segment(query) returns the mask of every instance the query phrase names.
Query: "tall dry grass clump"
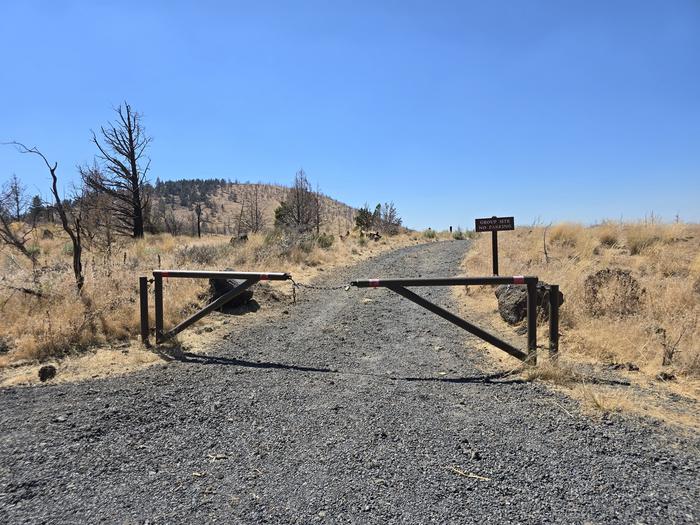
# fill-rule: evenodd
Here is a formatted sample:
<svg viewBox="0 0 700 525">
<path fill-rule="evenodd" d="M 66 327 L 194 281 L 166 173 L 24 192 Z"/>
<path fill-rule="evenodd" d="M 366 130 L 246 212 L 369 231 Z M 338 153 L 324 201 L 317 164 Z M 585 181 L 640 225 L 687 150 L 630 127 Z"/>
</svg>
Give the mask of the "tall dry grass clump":
<svg viewBox="0 0 700 525">
<path fill-rule="evenodd" d="M 608 221 L 607 221 L 596 227 L 596 236 L 601 245 L 609 248 L 617 246 L 621 240 L 621 228 L 618 224 Z"/>
<path fill-rule="evenodd" d="M 562 331 L 561 352 L 601 362 L 632 362 L 653 374 L 670 367 L 674 373 L 700 377 L 700 226 L 688 224 L 630 223 L 625 224 L 606 222 L 590 228 L 575 224 L 556 225 L 549 228 L 522 228 L 499 235 L 500 267 L 502 275 L 535 275 L 545 282 L 559 284 L 566 298 L 560 314 Z M 464 267 L 468 274 L 490 274 L 490 238 L 482 234 L 465 260 Z M 467 295 L 470 307 L 493 313 L 496 302 L 492 289 L 483 288 Z"/>
</svg>

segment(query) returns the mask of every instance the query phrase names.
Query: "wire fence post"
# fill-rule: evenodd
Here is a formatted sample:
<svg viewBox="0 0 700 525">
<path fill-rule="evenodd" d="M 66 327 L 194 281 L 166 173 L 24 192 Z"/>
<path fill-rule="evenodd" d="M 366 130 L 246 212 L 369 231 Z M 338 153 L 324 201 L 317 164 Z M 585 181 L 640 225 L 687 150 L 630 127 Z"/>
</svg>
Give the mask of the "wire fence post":
<svg viewBox="0 0 700 525">
<path fill-rule="evenodd" d="M 537 361 L 537 280 L 531 280 L 527 282 L 527 345 L 528 361 L 531 365 L 535 365 Z"/>
<path fill-rule="evenodd" d="M 149 334 L 148 300 L 148 286 L 147 277 L 139 277 L 139 288 L 140 310 L 140 328 L 142 344 L 146 347 L 150 347 Z"/>
<path fill-rule="evenodd" d="M 549 292 L 549 348 L 550 358 L 555 361 L 558 358 L 559 344 L 559 285 L 551 285 Z"/>
</svg>

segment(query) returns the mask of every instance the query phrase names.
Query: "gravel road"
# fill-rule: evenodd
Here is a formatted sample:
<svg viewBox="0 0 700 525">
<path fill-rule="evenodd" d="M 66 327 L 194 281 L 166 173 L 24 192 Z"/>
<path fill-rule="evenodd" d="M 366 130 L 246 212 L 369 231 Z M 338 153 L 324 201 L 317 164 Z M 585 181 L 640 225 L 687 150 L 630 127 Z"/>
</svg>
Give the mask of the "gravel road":
<svg viewBox="0 0 700 525">
<path fill-rule="evenodd" d="M 302 291 L 299 303 L 275 319 L 232 328 L 232 334 L 206 355 L 192 355 L 127 376 L 80 383 L 0 390 L 0 523 L 557 523 L 699 523 L 698 436 L 682 436 L 660 425 L 629 418 L 593 418 L 582 415 L 576 403 L 539 385 L 485 374 L 484 358 L 472 349 L 464 332 L 385 289 L 347 291 Z M 454 275 L 469 243 L 456 241 L 404 248 L 337 272 L 326 272 L 327 282 L 344 283 L 353 278 Z M 437 301 L 452 305 L 449 289 L 420 290 Z"/>
</svg>

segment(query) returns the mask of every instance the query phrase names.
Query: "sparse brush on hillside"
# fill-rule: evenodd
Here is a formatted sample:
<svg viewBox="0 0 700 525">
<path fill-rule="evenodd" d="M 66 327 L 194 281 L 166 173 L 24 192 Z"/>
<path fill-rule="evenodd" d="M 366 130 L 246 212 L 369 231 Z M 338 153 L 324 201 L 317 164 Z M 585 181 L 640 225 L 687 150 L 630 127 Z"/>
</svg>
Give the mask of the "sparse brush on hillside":
<svg viewBox="0 0 700 525">
<path fill-rule="evenodd" d="M 295 216 L 288 207 L 277 213 L 282 203 L 287 203 L 295 189 L 269 184 L 234 182 L 219 179 L 207 180 L 193 179 L 172 181 L 157 181 L 154 190 L 152 211 L 149 217 L 151 231 L 194 236 L 201 230 L 202 235 L 216 234 L 238 236 L 270 230 Z M 315 228 L 318 223 L 318 230 L 327 229 L 339 235 L 352 228 L 355 214 L 354 209 L 311 188 L 307 181 L 309 193 L 317 204 L 313 211 L 308 207 L 309 214 L 302 213 L 298 219 L 303 222 L 307 221 Z"/>
<path fill-rule="evenodd" d="M 546 282 L 559 284 L 566 298 L 561 313 L 561 352 L 610 363 L 633 362 L 649 373 L 657 373 L 661 368 L 672 366 L 676 374 L 700 375 L 700 226 L 687 224 L 619 224 L 607 222 L 597 226 L 587 227 L 576 224 L 561 224 L 547 228 L 522 228 L 499 235 L 500 265 L 502 275 L 535 275 Z M 490 237 L 482 234 L 465 260 L 464 268 L 471 275 L 490 274 Z M 466 299 L 472 308 L 492 311 L 496 301 L 491 288 L 470 291 Z"/>
</svg>

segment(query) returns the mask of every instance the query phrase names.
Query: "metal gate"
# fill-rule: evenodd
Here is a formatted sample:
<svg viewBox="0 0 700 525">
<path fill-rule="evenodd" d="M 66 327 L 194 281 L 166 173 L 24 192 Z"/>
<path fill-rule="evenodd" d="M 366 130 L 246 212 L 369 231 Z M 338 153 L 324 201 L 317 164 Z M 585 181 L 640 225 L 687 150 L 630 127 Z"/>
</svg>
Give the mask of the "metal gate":
<svg viewBox="0 0 700 525">
<path fill-rule="evenodd" d="M 537 290 L 538 278 L 534 276 L 488 276 L 482 277 L 420 278 L 416 279 L 372 279 L 351 281 L 350 285 L 359 288 L 386 288 L 430 311 L 522 361 L 534 365 L 537 360 Z M 159 270 L 153 272 L 153 277 L 155 296 L 155 336 L 157 345 L 173 337 L 212 311 L 226 304 L 233 298 L 260 281 L 269 280 L 291 280 L 294 286 L 299 286 L 288 273 L 239 272 L 212 271 Z M 497 285 L 525 285 L 527 289 L 527 345 L 525 350 L 521 350 L 497 336 L 477 326 L 408 289 L 409 287 Z M 237 279 L 243 282 L 186 319 L 170 330 L 164 332 L 163 307 L 163 278 L 186 278 Z M 552 284 L 549 295 L 549 351 L 551 357 L 556 358 L 559 344 L 559 297 L 558 286 Z M 149 347 L 148 290 L 148 282 L 146 277 L 140 277 L 140 288 L 141 337 L 144 344 Z"/>
</svg>

